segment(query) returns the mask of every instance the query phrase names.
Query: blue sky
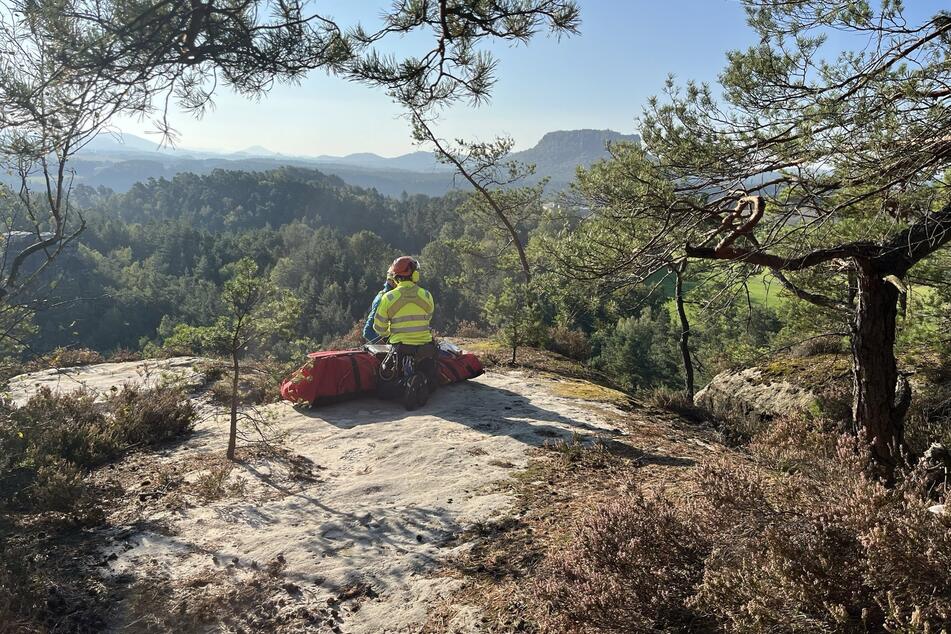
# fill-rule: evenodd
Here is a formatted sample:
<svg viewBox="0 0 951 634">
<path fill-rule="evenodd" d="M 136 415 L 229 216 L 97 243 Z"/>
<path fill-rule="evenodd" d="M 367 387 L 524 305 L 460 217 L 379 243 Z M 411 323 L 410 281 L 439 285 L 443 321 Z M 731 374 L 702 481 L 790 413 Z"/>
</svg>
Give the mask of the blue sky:
<svg viewBox="0 0 951 634">
<path fill-rule="evenodd" d="M 724 65 L 726 50 L 746 47 L 757 39 L 746 25 L 744 12 L 738 0 L 580 0 L 582 11 L 581 34 L 558 41 L 541 34 L 527 46 L 492 45 L 491 50 L 499 60 L 498 79 L 490 102 L 475 109 L 462 104 L 445 113 L 439 127 L 442 136 L 487 139 L 499 134 L 512 135 L 519 149 L 534 145 L 545 132 L 558 129 L 608 128 L 627 133 L 636 131 L 636 118 L 649 95 L 658 93 L 668 72 L 680 78 L 713 82 Z M 414 150 L 407 122 L 400 117 L 400 110 L 378 89 L 351 83 L 315 71 L 298 86 L 276 86 L 261 101 L 251 101 L 223 90 L 216 95 L 216 109 L 201 120 L 176 112 L 171 115 L 182 147 L 235 151 L 257 144 L 281 153 L 300 155 L 341 154 L 366 151 L 391 156 Z M 362 19 L 369 27 L 380 9 L 389 6 L 389 0 L 316 0 L 317 5 L 344 24 Z M 938 0 L 908 0 L 909 14 L 930 15 L 945 4 Z M 124 132 L 142 135 L 152 129 L 149 122 L 121 121 L 118 127 Z M 411 53 L 417 38 L 391 42 L 386 50 L 399 54 Z"/>
</svg>

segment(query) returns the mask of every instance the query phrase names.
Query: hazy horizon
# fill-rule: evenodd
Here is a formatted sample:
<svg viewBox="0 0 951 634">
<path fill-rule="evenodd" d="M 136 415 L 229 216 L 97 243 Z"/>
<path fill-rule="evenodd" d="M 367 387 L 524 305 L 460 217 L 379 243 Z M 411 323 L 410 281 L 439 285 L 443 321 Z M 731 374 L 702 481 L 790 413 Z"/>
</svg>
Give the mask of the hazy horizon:
<svg viewBox="0 0 951 634">
<path fill-rule="evenodd" d="M 581 34 L 557 40 L 540 33 L 528 46 L 514 47 L 496 43 L 488 49 L 498 58 L 497 80 L 489 102 L 477 108 L 462 103 L 445 112 L 439 124 L 439 134 L 448 138 L 486 139 L 501 135 L 513 136 L 518 151 L 532 147 L 547 131 L 577 129 L 609 129 L 626 134 L 637 133 L 636 118 L 649 97 L 660 92 L 669 73 L 681 80 L 715 82 L 729 50 L 753 45 L 758 39 L 746 24 L 744 11 L 738 0 L 685 0 L 661 3 L 644 0 L 607 0 L 582 3 Z M 338 155 L 367 152 L 390 158 L 420 149 L 413 145 L 408 124 L 401 111 L 382 91 L 317 72 L 310 73 L 299 85 L 277 85 L 258 102 L 232 93 L 224 86 L 215 95 L 216 108 L 199 120 L 172 108 L 169 119 L 179 134 L 176 144 L 182 148 L 231 153 L 259 145 L 279 154 L 303 156 Z M 344 0 L 321 1 L 321 9 L 348 26 L 356 21 L 372 24 L 386 2 L 363 3 L 359 8 Z M 406 56 L 429 44 L 417 34 L 388 42 L 384 52 Z M 125 119 L 116 123 L 121 132 L 158 140 L 153 123 Z M 942 7 L 940 0 L 922 0 L 906 7 L 908 16 L 932 14 Z"/>
</svg>

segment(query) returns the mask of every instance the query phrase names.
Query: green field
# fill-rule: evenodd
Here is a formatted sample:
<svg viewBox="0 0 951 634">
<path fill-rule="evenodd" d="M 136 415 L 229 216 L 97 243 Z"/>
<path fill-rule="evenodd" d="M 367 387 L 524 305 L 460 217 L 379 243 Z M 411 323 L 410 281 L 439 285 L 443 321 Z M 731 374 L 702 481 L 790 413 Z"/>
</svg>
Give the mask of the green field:
<svg viewBox="0 0 951 634">
<path fill-rule="evenodd" d="M 751 302 L 754 306 L 777 308 L 790 300 L 789 294 L 785 292 L 779 282 L 768 273 L 762 272 L 750 277 L 748 281 L 749 297 Z M 673 298 L 674 292 L 674 280 L 672 276 L 665 280 L 658 291 L 669 298 L 666 304 L 672 318 L 677 319 L 676 305 Z M 685 280 L 684 286 L 688 301 L 695 303 L 702 299 L 695 290 L 698 284 Z M 696 305 L 688 305 L 688 313 L 693 314 L 696 309 Z M 738 301 L 745 302 L 741 289 L 737 297 Z M 709 285 L 709 292 L 716 292 L 713 285 Z"/>
</svg>

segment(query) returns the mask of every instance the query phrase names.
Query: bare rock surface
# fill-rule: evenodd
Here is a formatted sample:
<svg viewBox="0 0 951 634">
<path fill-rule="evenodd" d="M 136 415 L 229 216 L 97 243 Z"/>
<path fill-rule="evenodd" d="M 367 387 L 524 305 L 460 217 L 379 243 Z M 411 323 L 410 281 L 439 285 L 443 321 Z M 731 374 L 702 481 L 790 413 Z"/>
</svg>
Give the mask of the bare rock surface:
<svg viewBox="0 0 951 634">
<path fill-rule="evenodd" d="M 14 377 L 9 384 L 7 397 L 15 404 L 22 406 L 30 396 L 46 386 L 55 393 L 66 393 L 84 389 L 101 397 L 108 395 L 111 390 L 120 388 L 125 384 L 136 384 L 151 388 L 163 383 L 173 382 L 191 388 L 204 384 L 204 377 L 195 367 L 202 359 L 198 357 L 173 357 L 164 359 L 110 363 L 44 370 Z"/>
<path fill-rule="evenodd" d="M 817 413 L 820 409 L 819 397 L 807 388 L 782 380 L 767 378 L 761 368 L 754 367 L 736 371 L 725 371 L 715 376 L 710 383 L 696 394 L 694 400 L 695 404 L 708 410 L 719 416 L 737 421 L 742 421 L 754 425 L 780 415 L 793 415 L 805 412 Z"/>
<path fill-rule="evenodd" d="M 310 410 L 298 410 L 285 403 L 266 406 L 263 411 L 289 435 L 283 446 L 307 467 L 289 470 L 278 458 L 240 460 L 227 477 L 235 492 L 211 502 L 174 505 L 143 500 L 134 525 L 118 532 L 104 553 L 103 575 L 199 587 L 202 579 L 226 577 L 236 583 L 280 561 L 280 581 L 289 590 L 274 610 L 311 609 L 330 620 L 315 622 L 314 630 L 366 633 L 415 631 L 426 619 L 430 607 L 449 596 L 459 582 L 434 574 L 440 563 L 468 548 L 465 532 L 506 515 L 515 501 L 505 482 L 513 472 L 527 465 L 530 449 L 577 433 L 587 437 L 620 435 L 612 405 L 556 395 L 556 380 L 517 373 L 488 373 L 478 379 L 440 389 L 423 408 L 409 413 L 399 404 L 365 398 Z M 189 440 L 149 459 L 180 470 L 193 481 L 202 477 L 226 449 L 227 421 L 223 416 L 206 416 Z M 40 386 L 82 385 L 100 391 L 142 376 L 135 363 L 67 370 L 67 378 L 57 373 L 31 375 L 14 382 L 18 399 Z M 155 369 L 189 375 L 196 359 L 169 359 Z M 113 628 L 122 631 L 136 615 L 119 610 Z"/>
</svg>

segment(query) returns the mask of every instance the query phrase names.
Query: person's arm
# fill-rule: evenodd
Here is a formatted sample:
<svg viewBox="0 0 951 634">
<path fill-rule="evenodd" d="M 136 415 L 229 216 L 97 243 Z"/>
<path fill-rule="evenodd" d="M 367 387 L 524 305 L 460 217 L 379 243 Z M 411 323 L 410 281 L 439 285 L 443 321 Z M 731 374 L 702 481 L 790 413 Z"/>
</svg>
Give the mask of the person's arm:
<svg viewBox="0 0 951 634">
<path fill-rule="evenodd" d="M 377 340 L 381 337 L 375 333 L 374 326 L 374 322 L 383 294 L 381 291 L 375 297 L 371 305 L 363 330 L 363 336 L 367 341 L 372 342 Z"/>
<path fill-rule="evenodd" d="M 385 295 L 382 296 L 376 311 L 373 322 L 373 331 L 380 337 L 388 337 L 390 328 L 389 305 Z"/>
<path fill-rule="evenodd" d="M 433 296 L 431 292 L 425 291 L 428 300 L 430 305 L 429 313 L 428 318 L 429 316 L 430 322 L 434 315 L 435 309 L 435 301 Z"/>
</svg>

